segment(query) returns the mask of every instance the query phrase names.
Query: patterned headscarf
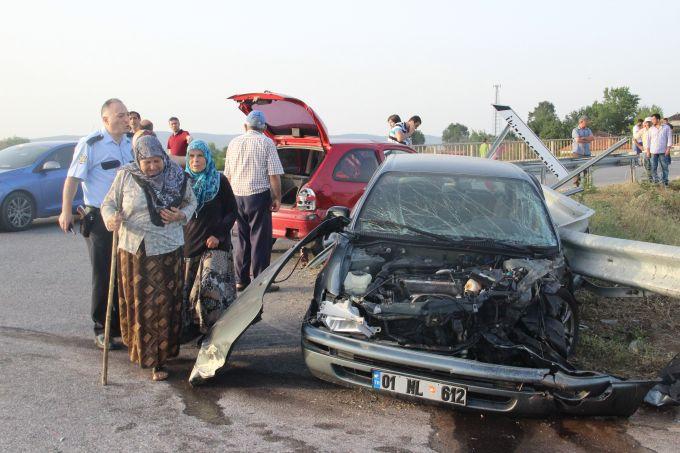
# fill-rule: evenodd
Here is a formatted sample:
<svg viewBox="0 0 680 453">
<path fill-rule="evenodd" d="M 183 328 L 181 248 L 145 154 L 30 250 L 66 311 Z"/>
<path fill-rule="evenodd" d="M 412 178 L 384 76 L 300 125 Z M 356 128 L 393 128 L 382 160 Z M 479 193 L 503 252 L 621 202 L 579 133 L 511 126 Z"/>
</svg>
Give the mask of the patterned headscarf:
<svg viewBox="0 0 680 453">
<path fill-rule="evenodd" d="M 123 167 L 123 170 L 129 172 L 133 178 L 144 190 L 152 223 L 157 226 L 165 226 L 159 213 L 163 209 L 167 209 L 171 207 L 179 207 L 183 199 L 187 179 L 180 166 L 170 159 L 157 138 L 151 135 L 143 135 L 136 140 L 133 152 L 135 161 Z M 155 176 L 147 176 L 142 172 L 139 164 L 141 160 L 153 157 L 162 157 L 164 165 L 163 170 Z"/>
<path fill-rule="evenodd" d="M 187 155 L 185 171 L 191 178 L 192 187 L 197 200 L 197 204 L 196 213 L 198 213 L 205 203 L 210 201 L 215 198 L 219 190 L 220 182 L 220 175 L 216 168 L 208 145 L 202 140 L 194 140 L 190 142 L 187 151 Z M 197 173 L 191 170 L 190 163 L 189 152 L 194 149 L 201 151 L 206 161 L 206 165 L 203 171 Z"/>
</svg>

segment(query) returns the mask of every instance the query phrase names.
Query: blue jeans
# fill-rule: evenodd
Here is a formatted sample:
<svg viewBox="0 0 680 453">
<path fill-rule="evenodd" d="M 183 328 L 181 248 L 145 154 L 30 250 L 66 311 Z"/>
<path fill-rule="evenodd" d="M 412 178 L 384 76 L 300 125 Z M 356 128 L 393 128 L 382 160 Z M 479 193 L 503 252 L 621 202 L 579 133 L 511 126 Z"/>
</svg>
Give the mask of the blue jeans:
<svg viewBox="0 0 680 453">
<path fill-rule="evenodd" d="M 660 163 L 661 167 L 661 171 L 662 175 L 661 180 L 665 185 L 669 185 L 668 175 L 669 177 L 669 165 L 670 161 L 669 157 L 664 154 L 652 154 L 651 159 L 651 169 L 654 183 L 658 183 L 659 181 L 657 170 Z"/>
</svg>

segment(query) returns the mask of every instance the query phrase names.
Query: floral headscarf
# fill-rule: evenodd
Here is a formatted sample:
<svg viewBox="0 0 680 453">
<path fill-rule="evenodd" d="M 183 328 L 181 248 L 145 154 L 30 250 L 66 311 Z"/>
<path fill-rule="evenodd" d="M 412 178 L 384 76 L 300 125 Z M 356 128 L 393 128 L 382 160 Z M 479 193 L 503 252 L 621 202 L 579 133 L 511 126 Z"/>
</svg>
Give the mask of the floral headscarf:
<svg viewBox="0 0 680 453">
<path fill-rule="evenodd" d="M 135 161 L 123 167 L 123 170 L 129 172 L 133 178 L 144 190 L 152 223 L 157 226 L 165 226 L 159 213 L 163 209 L 168 209 L 172 207 L 179 207 L 183 199 L 187 180 L 180 166 L 170 159 L 157 138 L 151 135 L 143 135 L 136 140 L 133 152 Z M 160 173 L 154 176 L 147 176 L 142 172 L 139 164 L 141 160 L 157 156 L 163 158 L 164 168 Z"/>
<path fill-rule="evenodd" d="M 191 178 L 192 187 L 197 200 L 197 204 L 196 213 L 198 213 L 205 203 L 210 201 L 215 198 L 219 190 L 220 182 L 220 175 L 216 168 L 208 145 L 202 140 L 194 140 L 190 142 L 187 151 L 187 158 L 185 171 Z M 189 152 L 194 149 L 201 151 L 206 161 L 206 165 L 203 171 L 197 173 L 191 170 L 189 160 Z"/>
</svg>

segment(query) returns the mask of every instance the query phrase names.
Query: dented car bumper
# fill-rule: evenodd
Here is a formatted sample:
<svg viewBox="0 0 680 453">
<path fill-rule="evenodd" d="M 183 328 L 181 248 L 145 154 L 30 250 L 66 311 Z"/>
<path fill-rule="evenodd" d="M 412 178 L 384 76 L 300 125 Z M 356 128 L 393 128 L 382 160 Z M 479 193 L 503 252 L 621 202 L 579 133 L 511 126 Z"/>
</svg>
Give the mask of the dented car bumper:
<svg viewBox="0 0 680 453">
<path fill-rule="evenodd" d="M 378 344 L 335 334 L 320 328 L 305 324 L 302 329 L 302 345 L 305 362 L 312 374 L 321 379 L 343 385 L 372 388 L 372 373 L 376 370 L 466 389 L 467 397 L 465 409 L 512 414 L 527 416 L 542 416 L 554 413 L 578 415 L 629 416 L 639 407 L 647 393 L 658 381 L 643 381 L 624 380 L 605 374 L 586 372 L 569 373 L 547 369 L 518 367 L 492 364 Z"/>
</svg>

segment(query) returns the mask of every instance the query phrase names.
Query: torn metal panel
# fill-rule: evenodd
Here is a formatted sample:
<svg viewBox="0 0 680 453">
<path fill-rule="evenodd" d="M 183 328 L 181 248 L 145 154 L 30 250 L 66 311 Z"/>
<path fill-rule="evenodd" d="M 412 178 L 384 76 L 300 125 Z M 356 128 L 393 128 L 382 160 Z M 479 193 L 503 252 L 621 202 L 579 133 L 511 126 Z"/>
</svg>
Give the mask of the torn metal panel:
<svg viewBox="0 0 680 453">
<path fill-rule="evenodd" d="M 347 218 L 336 217 L 325 221 L 313 230 L 309 235 L 292 247 L 256 278 L 237 298 L 220 317 L 202 343 L 197 356 L 196 362 L 190 375 L 189 382 L 193 385 L 200 384 L 206 379 L 214 377 L 217 372 L 224 367 L 236 341 L 249 326 L 257 321 L 262 311 L 265 292 L 292 256 L 296 255 L 301 248 L 312 242 L 318 237 L 332 232 L 339 231 L 347 224 Z"/>
<path fill-rule="evenodd" d="M 549 187 L 544 185 L 542 187 L 545 200 L 551 215 L 558 229 L 566 229 L 583 232 L 587 231 L 589 223 L 589 219 L 593 216 L 595 211 L 588 207 Z"/>
<path fill-rule="evenodd" d="M 599 236 L 566 229 L 560 229 L 560 236 L 565 249 L 565 254 L 572 272 L 586 276 L 600 279 L 619 284 L 638 288 L 673 297 L 680 297 L 680 247 Z"/>
</svg>

